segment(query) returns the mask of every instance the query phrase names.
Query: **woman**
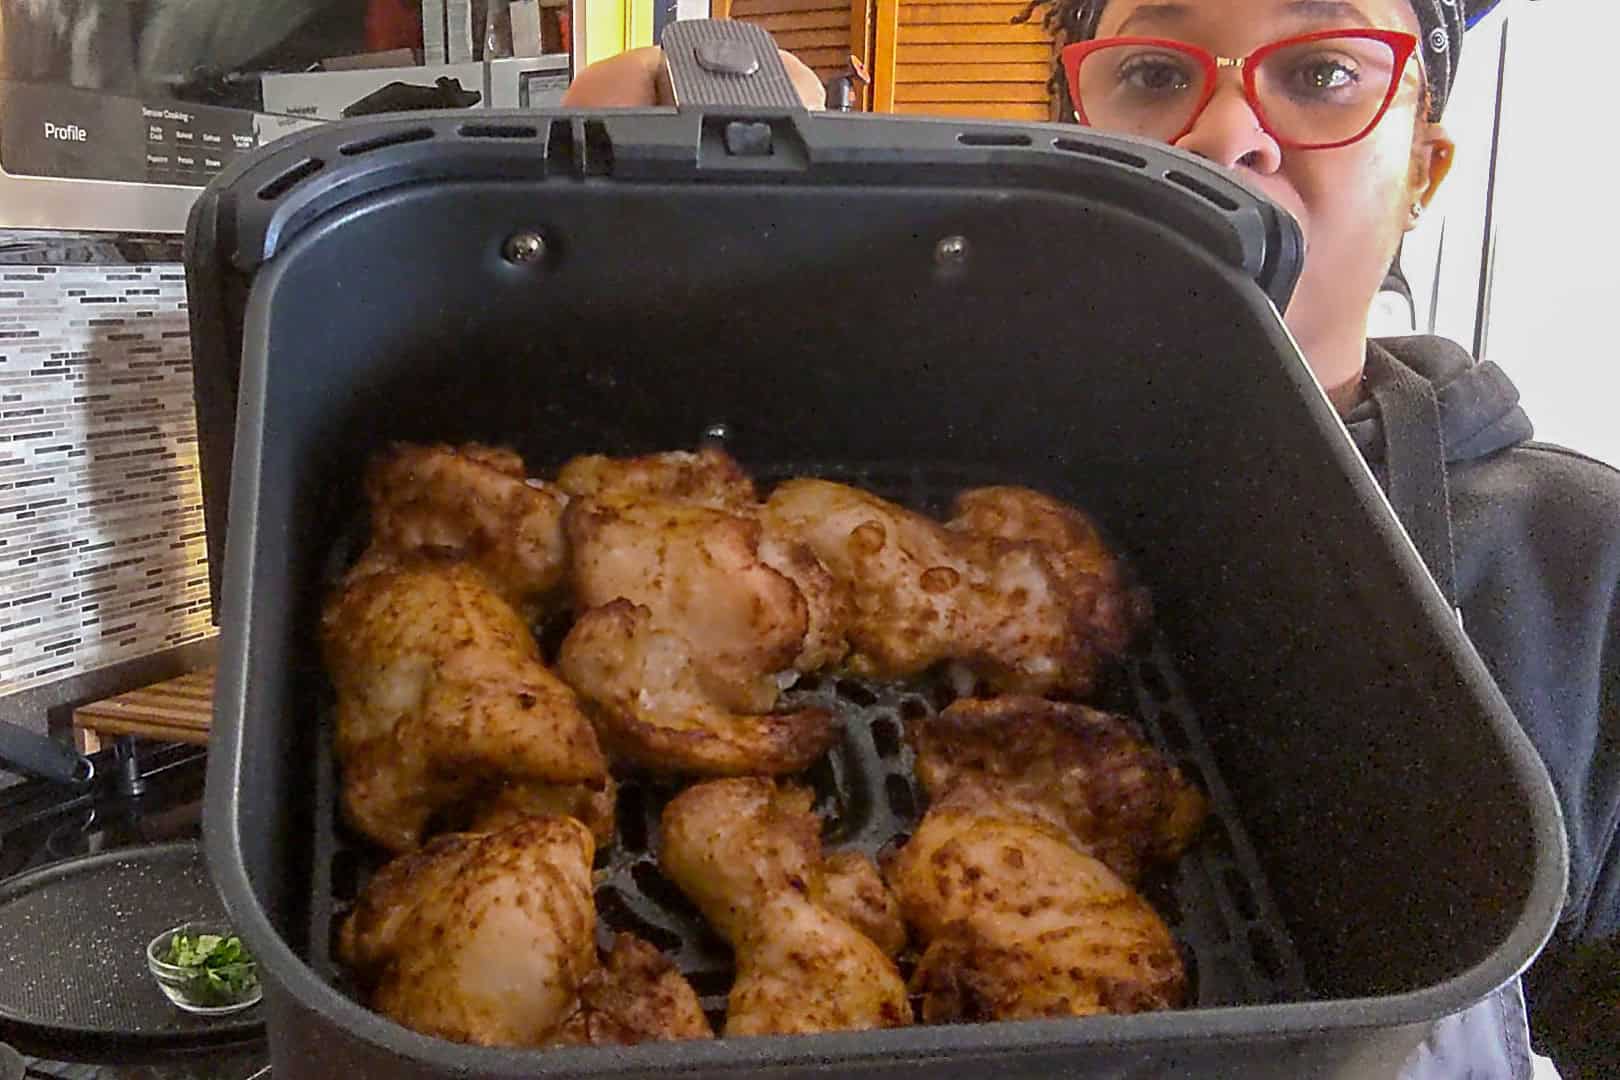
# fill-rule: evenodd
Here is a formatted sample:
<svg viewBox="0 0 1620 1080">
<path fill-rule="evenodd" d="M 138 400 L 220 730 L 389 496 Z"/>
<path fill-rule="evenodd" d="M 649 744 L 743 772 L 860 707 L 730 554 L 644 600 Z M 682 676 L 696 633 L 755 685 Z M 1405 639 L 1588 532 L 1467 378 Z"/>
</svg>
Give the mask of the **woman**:
<svg viewBox="0 0 1620 1080">
<path fill-rule="evenodd" d="M 1285 318 L 1307 361 L 1390 496 L 1390 500 L 1553 775 L 1568 828 L 1572 866 L 1569 896 L 1558 937 L 1531 977 L 1539 1031 L 1568 1063 L 1591 1064 L 1591 1075 L 1619 1076 L 1620 999 L 1612 984 L 1620 925 L 1620 499 L 1620 473 L 1567 451 L 1530 442 L 1531 427 L 1505 374 L 1439 338 L 1368 342 L 1368 311 L 1404 234 L 1416 225 L 1449 171 L 1455 149 L 1440 121 L 1462 43 L 1466 0 L 1036 0 L 1064 45 L 1061 78 L 1081 123 L 1158 138 L 1230 168 L 1297 217 L 1307 242 L 1306 266 Z M 1464 1014 L 1441 1022 L 1404 1070 L 1409 1077 L 1529 1077 L 1532 1067 L 1521 992 L 1516 984 Z M 608 60 L 580 76 L 569 105 L 651 105 L 657 49 Z M 1604 995 L 1609 1046 L 1562 1045 L 1551 1021 Z"/>
</svg>

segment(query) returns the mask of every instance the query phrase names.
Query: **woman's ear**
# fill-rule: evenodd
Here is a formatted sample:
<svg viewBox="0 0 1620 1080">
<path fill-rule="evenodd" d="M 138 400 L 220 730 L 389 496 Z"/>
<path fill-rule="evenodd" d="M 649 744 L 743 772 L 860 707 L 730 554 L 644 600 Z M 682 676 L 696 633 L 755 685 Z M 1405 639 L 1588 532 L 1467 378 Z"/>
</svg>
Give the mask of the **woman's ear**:
<svg viewBox="0 0 1620 1080">
<path fill-rule="evenodd" d="M 1409 182 L 1413 211 L 1408 223 L 1408 229 L 1415 227 L 1421 215 L 1421 211 L 1429 206 L 1451 169 L 1455 159 L 1455 145 L 1442 125 L 1437 122 L 1423 124 L 1414 141 Z"/>
</svg>

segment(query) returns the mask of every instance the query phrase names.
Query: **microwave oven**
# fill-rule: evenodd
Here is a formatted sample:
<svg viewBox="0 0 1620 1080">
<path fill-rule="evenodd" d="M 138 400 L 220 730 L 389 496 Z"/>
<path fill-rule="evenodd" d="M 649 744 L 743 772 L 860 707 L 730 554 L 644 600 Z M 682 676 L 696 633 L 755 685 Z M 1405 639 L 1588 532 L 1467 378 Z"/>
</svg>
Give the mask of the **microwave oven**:
<svg viewBox="0 0 1620 1080">
<path fill-rule="evenodd" d="M 545 107 L 558 104 L 572 74 L 569 54 L 442 58 L 423 48 L 422 16 L 401 0 L 0 0 L 0 230 L 181 235 L 196 194 L 236 157 L 298 130 L 370 107 L 423 107 L 418 93 L 412 105 L 392 105 L 388 88 L 431 89 L 442 75 L 456 81 L 453 103 L 471 109 Z M 475 0 L 486 11 L 493 0 Z"/>
</svg>

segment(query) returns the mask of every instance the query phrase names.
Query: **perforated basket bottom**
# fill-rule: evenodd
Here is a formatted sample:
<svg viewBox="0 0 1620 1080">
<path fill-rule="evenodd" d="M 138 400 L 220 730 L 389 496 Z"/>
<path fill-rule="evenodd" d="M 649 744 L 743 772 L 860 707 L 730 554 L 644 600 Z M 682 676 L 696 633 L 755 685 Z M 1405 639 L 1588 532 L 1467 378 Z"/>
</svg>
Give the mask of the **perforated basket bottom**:
<svg viewBox="0 0 1620 1080">
<path fill-rule="evenodd" d="M 1188 970 L 1191 1007 L 1259 1005 L 1309 998 L 1301 962 L 1271 899 L 1270 892 L 1173 662 L 1167 639 L 1157 632 L 1111 674 L 1097 704 L 1137 719 L 1150 741 L 1170 756 L 1208 794 L 1212 815 L 1198 844 L 1173 868 L 1146 879 L 1141 890 L 1174 932 Z M 949 691 L 937 683 L 883 684 L 846 678 L 808 678 L 788 694 L 789 703 L 819 705 L 835 710 L 843 719 L 844 739 L 800 779 L 814 787 L 828 849 L 856 849 L 875 856 L 908 838 L 925 806 L 906 733 L 907 723 L 932 715 L 951 701 Z M 660 814 L 680 785 L 632 776 L 621 784 L 617 806 L 618 842 L 599 851 L 597 900 L 600 939 L 605 947 L 615 932 L 631 931 L 665 951 L 691 981 L 711 1019 L 721 1019 L 734 973 L 730 949 L 656 865 L 656 838 Z M 377 854 L 341 825 L 333 755 L 321 754 L 317 766 L 318 807 L 308 960 L 319 974 L 351 995 L 355 991 L 333 953 L 337 929 L 371 872 L 380 864 Z M 1009 481 L 1007 477 L 950 470 L 816 467 L 774 470 L 777 476 L 814 475 L 850 483 L 938 516 L 962 488 Z M 320 713 L 322 745 L 331 746 L 336 719 L 328 696 Z M 358 548 L 352 535 L 334 551 L 331 578 Z M 901 974 L 909 977 L 912 955 L 901 955 Z"/>
</svg>

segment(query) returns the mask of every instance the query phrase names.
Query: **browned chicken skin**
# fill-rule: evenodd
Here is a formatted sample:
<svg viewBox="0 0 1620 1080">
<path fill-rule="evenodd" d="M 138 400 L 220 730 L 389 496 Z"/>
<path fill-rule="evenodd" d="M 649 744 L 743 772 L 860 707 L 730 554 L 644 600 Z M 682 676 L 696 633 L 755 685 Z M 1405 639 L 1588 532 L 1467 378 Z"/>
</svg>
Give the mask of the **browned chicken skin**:
<svg viewBox="0 0 1620 1080">
<path fill-rule="evenodd" d="M 1150 620 L 1151 606 L 1146 591 L 1132 585 L 1120 560 L 1109 550 L 1096 524 L 1078 508 L 1027 487 L 995 486 L 966 490 L 957 496 L 947 528 L 969 536 L 990 537 L 1015 543 L 1039 544 L 1048 565 L 1071 597 L 1091 592 L 1094 603 L 1085 629 L 1095 648 L 1104 658 L 1121 655 Z M 1020 688 L 1010 685 L 1001 689 L 1012 691 Z"/>
<path fill-rule="evenodd" d="M 1066 833 L 1042 819 L 1011 810 L 965 786 L 934 803 L 888 873 L 907 921 L 925 946 L 910 986 L 921 995 L 924 1022 L 1020 1019 L 1145 1011 L 1179 1005 L 1185 988 L 1185 975 L 1172 935 L 1152 908 L 1099 860 L 1076 847 Z"/>
<path fill-rule="evenodd" d="M 819 842 L 820 822 L 812 812 L 810 791 L 754 777 L 705 782 L 684 791 L 669 803 L 663 815 L 659 865 L 733 946 L 737 971 L 729 1001 L 725 1032 L 727 1036 L 818 1032 L 900 1026 L 912 1022 L 905 987 L 886 951 L 833 908 L 857 912 L 860 920 L 881 927 L 883 904 L 849 896 L 864 890 L 825 885 L 826 866 Z M 845 864 L 840 871 L 852 881 L 866 876 Z"/>
<path fill-rule="evenodd" d="M 371 1007 L 415 1031 L 457 1041 L 499 1046 L 541 1046 L 555 1041 L 578 1005 L 578 989 L 596 965 L 591 870 L 594 846 L 587 828 L 570 818 L 532 818 L 494 834 L 443 834 L 418 852 L 393 860 L 372 879 L 340 933 L 339 952 L 368 989 Z"/>
<path fill-rule="evenodd" d="M 696 452 L 676 451 L 619 459 L 602 455 L 584 455 L 568 461 L 559 471 L 557 485 L 571 496 L 585 496 L 625 501 L 650 498 L 675 501 L 717 509 L 747 511 L 757 503 L 753 481 L 736 461 L 719 448 L 706 447 Z"/>
<path fill-rule="evenodd" d="M 401 555 L 430 554 L 457 558 L 481 568 L 525 617 L 533 618 L 547 594 L 561 585 L 567 564 L 561 521 L 567 498 L 560 489 L 527 477 L 522 459 L 513 451 L 468 443 L 460 447 L 396 445 L 373 459 L 365 478 L 373 550 Z"/>
<path fill-rule="evenodd" d="M 1024 697 L 958 700 L 938 715 L 913 722 L 909 732 L 917 751 L 916 772 L 926 791 L 945 793 L 965 783 L 974 783 L 991 798 L 1068 831 L 1077 845 L 1098 857 L 1126 881 L 1135 882 L 1147 865 L 1174 860 L 1190 845 L 1208 812 L 1205 797 L 1161 754 L 1146 743 L 1128 719 L 1077 705 Z"/>
<path fill-rule="evenodd" d="M 916 832 L 892 861 L 888 875 L 907 921 L 926 945 L 911 984 L 923 997 L 923 1018 L 932 1022 L 1131 1012 L 1178 1006 L 1185 991 L 1185 974 L 1174 941 L 1160 918 L 1129 884 L 1147 863 L 1174 858 L 1190 844 L 1207 810 L 1202 795 L 1122 718 L 1081 707 L 1028 698 L 957 701 L 936 717 L 914 721 L 911 734 L 917 749 L 917 775 L 933 801 Z"/>
<path fill-rule="evenodd" d="M 754 519 L 699 505 L 651 497 L 619 500 L 592 496 L 574 499 L 564 519 L 572 554 L 572 580 L 581 614 L 562 646 L 558 664 L 563 677 L 596 707 L 597 722 L 614 754 L 653 770 L 714 775 L 787 773 L 802 770 L 827 750 L 839 733 L 834 716 L 821 708 L 775 713 L 783 678 L 804 647 L 808 618 L 805 598 L 793 582 L 764 563 L 760 555 L 761 526 Z"/>
<path fill-rule="evenodd" d="M 415 847 L 431 817 L 509 780 L 551 786 L 584 784 L 599 792 L 607 784 L 607 762 L 573 692 L 543 666 L 529 628 L 480 571 L 464 563 L 417 559 L 398 563 L 372 556 L 358 565 L 324 609 L 322 627 L 325 662 L 337 692 L 337 745 L 346 815 L 352 825 L 384 847 L 400 852 Z"/>
<path fill-rule="evenodd" d="M 771 533 L 801 540 L 849 591 L 853 602 L 848 634 L 853 649 L 848 666 L 858 674 L 880 678 L 910 678 L 944 661 L 956 661 L 997 690 L 1037 694 L 1090 692 L 1102 661 L 1125 647 L 1143 612 L 1136 594 L 1120 587 L 1117 570 L 1098 574 L 1092 568 L 1112 568 L 1091 524 L 1075 510 L 1027 489 L 1003 488 L 964 493 L 960 517 L 945 525 L 855 488 L 816 479 L 796 479 L 778 486 L 765 505 L 764 518 Z"/>
<path fill-rule="evenodd" d="M 586 976 L 579 989 L 579 1008 L 565 1024 L 560 1043 L 599 1045 L 632 1045 L 646 1041 L 713 1038 L 713 1031 L 693 989 L 671 961 L 653 946 L 631 934 L 616 934 L 613 947 L 604 963 Z"/>
<path fill-rule="evenodd" d="M 574 818 L 528 817 L 490 834 L 443 834 L 417 852 L 394 859 L 372 879 L 340 933 L 339 952 L 367 988 L 372 1007 L 413 1030 L 461 1042 L 500 1046 L 541 1046 L 566 1043 L 616 1044 L 713 1036 L 692 987 L 655 948 L 629 935 L 619 935 L 603 967 L 597 961 L 591 870 L 594 846 L 587 830 Z"/>
</svg>

